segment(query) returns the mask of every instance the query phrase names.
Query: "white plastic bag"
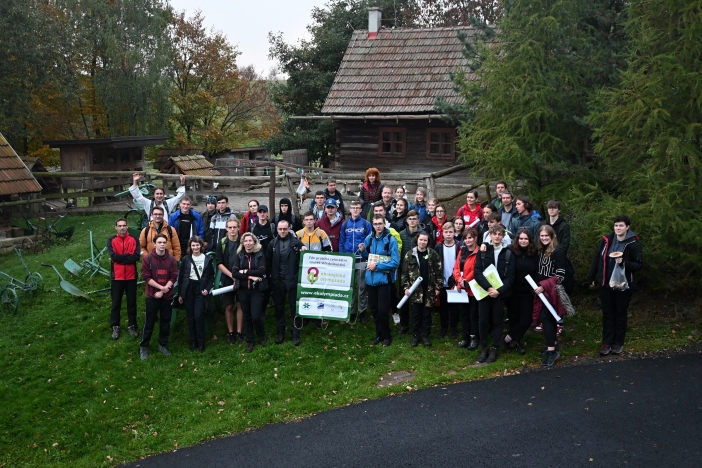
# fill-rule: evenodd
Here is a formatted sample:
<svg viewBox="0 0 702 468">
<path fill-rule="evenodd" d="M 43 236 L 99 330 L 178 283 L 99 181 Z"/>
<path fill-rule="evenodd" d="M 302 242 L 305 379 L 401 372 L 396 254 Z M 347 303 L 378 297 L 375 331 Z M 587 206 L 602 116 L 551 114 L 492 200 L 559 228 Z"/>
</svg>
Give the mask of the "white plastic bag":
<svg viewBox="0 0 702 468">
<path fill-rule="evenodd" d="M 625 267 L 615 264 L 614 269 L 610 278 L 609 286 L 612 290 L 619 291 L 624 291 L 629 289 L 628 282 L 625 275 Z"/>
<path fill-rule="evenodd" d="M 296 193 L 301 197 L 306 194 L 308 193 L 309 182 L 308 182 L 306 177 L 302 175 L 300 183 L 297 189 L 296 188 Z"/>
</svg>

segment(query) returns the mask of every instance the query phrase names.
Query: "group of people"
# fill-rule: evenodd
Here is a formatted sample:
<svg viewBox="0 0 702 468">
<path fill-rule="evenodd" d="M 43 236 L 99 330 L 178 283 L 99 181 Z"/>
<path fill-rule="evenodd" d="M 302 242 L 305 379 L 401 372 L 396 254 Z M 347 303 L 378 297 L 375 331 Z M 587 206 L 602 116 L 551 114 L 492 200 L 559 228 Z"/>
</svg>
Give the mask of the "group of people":
<svg viewBox="0 0 702 468">
<path fill-rule="evenodd" d="M 478 362 L 495 362 L 502 351 L 526 353 L 522 339 L 531 326 L 544 334 L 546 345 L 542 367 L 552 367 L 561 354 L 557 342 L 571 305 L 568 296 L 573 287 L 572 269 L 567 254 L 570 243 L 570 227 L 560 215 L 561 203 L 554 199 L 547 203 L 548 217 L 541 219 L 528 196 L 514 196 L 503 180 L 496 183 L 497 197 L 481 205 L 478 192 L 472 189 L 452 219 L 438 199 L 427 199 L 426 189 L 418 188 L 411 204 L 403 187 L 391 188 L 383 185 L 378 169 L 369 168 L 357 199 L 346 205 L 333 177 L 327 180 L 326 189 L 316 192 L 308 210 L 299 217 L 293 213 L 291 199 L 281 199 L 278 214 L 270 221 L 267 207 L 250 199 L 247 212 L 239 220 L 229 208 L 227 196 L 208 197 L 203 213 L 195 212 L 183 186 L 167 201 L 161 188 L 151 201 L 139 193 L 137 173 L 130 191 L 151 217 L 137 241 L 127 233 L 127 220 L 117 219 L 116 234 L 107 241 L 112 264 L 112 339 L 119 339 L 121 300 L 126 292 L 129 334 L 138 337 L 136 314 L 137 260 L 142 259 L 140 271 L 146 285 L 146 318 L 141 334 L 140 357 L 146 359 L 155 322 L 160 319 L 159 351 L 167 355 L 173 305 L 185 307 L 192 350 L 205 351 L 205 312 L 212 308 L 210 295 L 216 268 L 221 272 L 222 286 L 234 285 L 234 290 L 222 296 L 229 344 L 245 340 L 247 353 L 254 349 L 256 338 L 262 347 L 267 344 L 264 322 L 266 307 L 272 297 L 275 312 L 276 344 L 284 343 L 288 329 L 295 347 L 300 345 L 300 331 L 306 321 L 296 315 L 300 252 L 306 250 L 355 254 L 356 269 L 351 318 L 366 324 L 370 310 L 376 327 L 372 345 L 392 345 L 391 315 L 398 326 L 396 334 L 411 334 L 410 346 L 431 346 L 432 312 L 439 308 L 439 337 L 459 338 L 458 325 L 462 324 L 458 347 L 478 351 Z M 635 285 L 633 273 L 642 267 L 642 248 L 627 216 L 616 216 L 613 233 L 603 238 L 596 252 L 587 278 L 592 287 L 599 285 L 603 312 L 602 355 L 622 353 L 625 338 L 628 306 Z M 448 302 L 449 291 L 468 295 L 468 302 Z M 612 286 L 612 273 L 621 273 L 627 287 Z M 409 296 L 402 307 L 395 309 L 401 295 Z M 508 331 L 504 333 L 504 310 L 508 316 Z"/>
</svg>

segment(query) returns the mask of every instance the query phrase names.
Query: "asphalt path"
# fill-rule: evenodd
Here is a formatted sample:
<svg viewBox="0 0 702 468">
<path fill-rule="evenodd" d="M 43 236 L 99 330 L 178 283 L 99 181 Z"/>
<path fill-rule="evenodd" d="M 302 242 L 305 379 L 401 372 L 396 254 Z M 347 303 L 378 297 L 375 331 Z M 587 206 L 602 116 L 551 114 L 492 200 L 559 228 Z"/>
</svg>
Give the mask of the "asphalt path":
<svg viewBox="0 0 702 468">
<path fill-rule="evenodd" d="M 219 467 L 363 467 L 436 466 L 525 467 L 602 466 L 667 467 L 702 466 L 702 353 L 652 359 L 608 360 L 585 366 L 560 367 L 501 378 L 442 386 L 331 410 L 297 422 L 269 425 L 260 429 L 137 461 L 127 466 L 144 468 Z"/>
</svg>

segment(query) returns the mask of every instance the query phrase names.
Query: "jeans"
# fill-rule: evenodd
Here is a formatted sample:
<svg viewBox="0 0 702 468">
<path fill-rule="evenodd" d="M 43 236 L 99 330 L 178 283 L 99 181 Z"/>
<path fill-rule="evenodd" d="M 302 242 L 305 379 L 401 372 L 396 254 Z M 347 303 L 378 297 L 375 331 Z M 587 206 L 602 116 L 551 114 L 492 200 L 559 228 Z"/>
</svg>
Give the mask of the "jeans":
<svg viewBox="0 0 702 468">
<path fill-rule="evenodd" d="M 126 292 L 127 304 L 128 326 L 137 328 L 137 279 L 132 280 L 112 280 L 111 285 L 111 293 L 112 303 L 110 319 L 110 327 L 120 326 L 120 315 L 123 296 Z"/>
<path fill-rule="evenodd" d="M 275 306 L 275 311 L 276 327 L 277 333 L 285 334 L 286 324 L 286 317 L 285 313 L 286 297 L 289 309 L 290 326 L 292 337 L 299 336 L 299 330 L 303 325 L 303 320 L 299 318 L 298 323 L 299 327 L 295 326 L 297 295 L 297 287 L 286 288 L 284 284 L 273 284 L 272 294 Z"/>
<path fill-rule="evenodd" d="M 368 292 L 369 308 L 373 310 L 376 329 L 376 336 L 382 340 L 391 339 L 390 331 L 389 318 L 391 305 L 390 304 L 390 289 L 392 286 L 388 284 L 384 284 L 376 286 L 366 286 Z"/>
<path fill-rule="evenodd" d="M 603 317 L 603 344 L 613 345 L 615 344 L 624 345 L 628 319 L 627 315 L 628 309 L 633 293 L 630 289 L 625 291 L 615 291 L 606 286 L 600 288 L 600 297 L 602 305 Z"/>
<path fill-rule="evenodd" d="M 264 293 L 257 290 L 239 289 L 237 295 L 243 311 L 243 329 L 246 341 L 249 343 L 254 343 L 254 330 L 259 339 L 265 339 L 265 330 L 263 318 L 263 307 Z"/>
<path fill-rule="evenodd" d="M 509 320 L 509 335 L 512 340 L 516 341 L 520 341 L 531 326 L 534 295 L 534 292 L 522 293 L 513 292 L 512 296 L 506 301 L 507 309 Z"/>
<path fill-rule="evenodd" d="M 477 337 L 480 335 L 478 322 L 479 310 L 479 303 L 473 296 L 469 296 L 469 304 L 459 304 L 460 319 L 462 326 L 462 339 L 465 341 L 470 341 L 472 335 Z"/>
<path fill-rule="evenodd" d="M 184 303 L 187 315 L 187 319 L 190 342 L 197 342 L 199 346 L 205 343 L 205 321 L 204 312 L 205 300 L 209 300 L 202 296 L 202 289 L 199 281 L 191 279 L 188 285 L 188 289 L 184 299 Z"/>
<path fill-rule="evenodd" d="M 500 298 L 486 297 L 479 302 L 479 319 L 480 341 L 482 347 L 487 349 L 488 335 L 490 326 L 492 325 L 492 347 L 498 347 L 502 341 L 502 331 L 504 323 L 503 314 L 504 304 L 504 300 Z"/>
<path fill-rule="evenodd" d="M 146 305 L 146 317 L 142 332 L 142 340 L 139 346 L 148 347 L 157 319 L 159 319 L 160 328 L 158 341 L 161 346 L 167 346 L 170 334 L 170 325 L 172 313 L 172 308 L 171 304 L 172 298 L 167 299 L 161 298 L 159 299 L 147 297 L 145 301 Z"/>
</svg>

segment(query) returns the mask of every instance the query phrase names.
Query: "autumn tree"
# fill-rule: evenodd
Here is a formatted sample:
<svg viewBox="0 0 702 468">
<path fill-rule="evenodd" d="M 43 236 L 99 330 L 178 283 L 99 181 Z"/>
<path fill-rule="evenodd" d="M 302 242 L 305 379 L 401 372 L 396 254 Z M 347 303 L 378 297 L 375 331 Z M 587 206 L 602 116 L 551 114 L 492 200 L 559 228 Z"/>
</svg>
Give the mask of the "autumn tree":
<svg viewBox="0 0 702 468">
<path fill-rule="evenodd" d="M 170 97 L 174 110 L 169 124 L 175 144 L 182 146 L 203 147 L 208 154 L 252 142 L 258 143 L 269 136 L 275 129 L 277 115 L 268 98 L 268 83 L 255 74 L 253 67 L 237 68 L 236 59 L 239 54 L 221 32 L 208 32 L 203 25 L 204 18 L 199 11 L 191 18 L 186 18 L 184 11 L 173 16 L 171 38 L 175 54 L 171 74 L 172 86 Z"/>
</svg>

